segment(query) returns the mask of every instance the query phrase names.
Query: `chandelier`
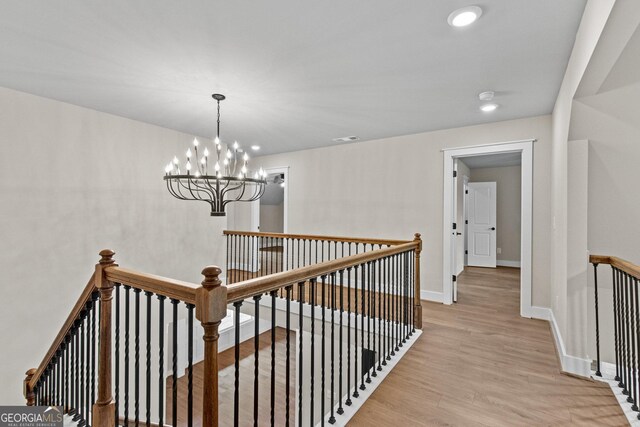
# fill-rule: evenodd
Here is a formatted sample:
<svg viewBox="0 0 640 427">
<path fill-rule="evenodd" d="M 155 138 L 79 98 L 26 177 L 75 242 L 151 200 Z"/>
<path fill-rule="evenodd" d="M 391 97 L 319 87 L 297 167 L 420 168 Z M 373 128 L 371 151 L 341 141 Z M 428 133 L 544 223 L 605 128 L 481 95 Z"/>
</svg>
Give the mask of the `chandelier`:
<svg viewBox="0 0 640 427">
<path fill-rule="evenodd" d="M 181 200 L 203 201 L 209 204 L 211 208 L 211 216 L 225 216 L 225 208 L 228 203 L 235 202 L 250 202 L 259 199 L 264 193 L 267 184 L 265 171 L 261 168 L 257 171 L 251 172 L 249 168 L 249 155 L 240 148 L 236 140 L 231 147 L 227 146 L 224 155 L 220 138 L 220 101 L 224 100 L 226 96 L 219 94 L 211 95 L 217 102 L 217 131 L 212 148 L 215 152 L 215 163 L 213 164 L 209 149 L 205 146 L 200 154 L 201 147 L 198 139 L 193 140 L 193 152 L 190 147 L 186 152 L 186 160 L 183 166 L 176 155 L 166 166 L 164 179 L 170 194 Z"/>
</svg>

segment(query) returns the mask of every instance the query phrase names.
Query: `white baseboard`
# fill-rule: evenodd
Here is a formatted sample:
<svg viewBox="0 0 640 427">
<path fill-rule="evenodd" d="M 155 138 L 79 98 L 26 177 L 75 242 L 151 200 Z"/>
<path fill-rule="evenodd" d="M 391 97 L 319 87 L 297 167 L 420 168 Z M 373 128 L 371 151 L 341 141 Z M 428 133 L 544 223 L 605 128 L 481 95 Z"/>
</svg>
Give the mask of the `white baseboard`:
<svg viewBox="0 0 640 427">
<path fill-rule="evenodd" d="M 562 370 L 565 372 L 585 377 L 590 377 L 591 373 L 591 360 L 576 357 L 567 354 L 562 336 L 559 329 L 554 313 L 551 309 L 547 309 L 549 312 L 551 327 L 560 361 Z"/>
<path fill-rule="evenodd" d="M 421 290 L 420 293 L 420 299 L 434 302 L 443 303 L 444 299 L 444 294 L 441 292 L 429 291 Z"/>
<path fill-rule="evenodd" d="M 530 309 L 529 313 L 522 313 L 527 317 L 543 320 L 550 321 L 551 321 L 551 309 L 545 307 L 533 306 Z"/>
<path fill-rule="evenodd" d="M 512 267 L 516 268 L 520 268 L 521 266 L 521 262 L 519 261 L 501 260 L 497 260 L 496 262 L 497 266 Z"/>
</svg>

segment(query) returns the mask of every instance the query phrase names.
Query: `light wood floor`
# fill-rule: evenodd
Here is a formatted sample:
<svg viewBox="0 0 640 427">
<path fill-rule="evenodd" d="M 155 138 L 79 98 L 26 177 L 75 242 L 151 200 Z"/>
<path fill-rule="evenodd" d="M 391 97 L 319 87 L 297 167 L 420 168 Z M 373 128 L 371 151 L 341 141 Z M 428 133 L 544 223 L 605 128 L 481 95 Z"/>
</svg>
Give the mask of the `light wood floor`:
<svg viewBox="0 0 640 427">
<path fill-rule="evenodd" d="M 450 306 L 423 301 L 423 334 L 350 422 L 350 426 L 517 426 L 593 425 L 602 426 L 627 425 L 627 421 L 609 387 L 605 384 L 561 374 L 548 322 L 521 318 L 519 314 L 519 269 L 503 268 L 493 269 L 469 268 L 459 279 L 458 303 Z"/>
</svg>

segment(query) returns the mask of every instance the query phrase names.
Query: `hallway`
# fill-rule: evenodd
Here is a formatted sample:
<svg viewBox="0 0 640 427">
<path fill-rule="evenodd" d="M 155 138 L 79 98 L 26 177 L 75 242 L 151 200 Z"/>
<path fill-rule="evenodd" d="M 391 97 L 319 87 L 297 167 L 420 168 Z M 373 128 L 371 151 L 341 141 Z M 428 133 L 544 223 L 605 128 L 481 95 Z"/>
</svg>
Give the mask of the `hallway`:
<svg viewBox="0 0 640 427">
<path fill-rule="evenodd" d="M 627 421 L 607 384 L 575 378 L 561 373 L 549 324 L 545 321 L 520 318 L 519 313 L 519 269 L 507 268 L 488 269 L 468 267 L 459 278 L 458 303 L 450 306 L 423 301 L 423 334 L 350 422 L 351 426 L 382 425 L 386 426 L 445 425 L 461 426 L 568 425 L 627 425 Z"/>
</svg>

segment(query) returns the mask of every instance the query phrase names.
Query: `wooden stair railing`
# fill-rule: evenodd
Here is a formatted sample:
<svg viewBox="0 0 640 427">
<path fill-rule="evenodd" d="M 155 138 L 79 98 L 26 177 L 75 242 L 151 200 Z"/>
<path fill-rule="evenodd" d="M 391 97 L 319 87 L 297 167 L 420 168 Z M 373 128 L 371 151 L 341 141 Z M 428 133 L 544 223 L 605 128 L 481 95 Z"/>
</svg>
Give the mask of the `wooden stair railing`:
<svg viewBox="0 0 640 427">
<path fill-rule="evenodd" d="M 143 291 L 150 307 L 151 296 L 155 295 L 162 301 L 168 298 L 174 309 L 174 349 L 177 335 L 176 316 L 178 303 L 185 303 L 191 315 L 193 309 L 203 328 L 205 375 L 201 385 L 204 398 L 200 414 L 203 425 L 217 425 L 218 414 L 217 401 L 217 364 L 218 326 L 226 314 L 226 288 L 219 279 L 221 269 L 214 266 L 206 267 L 202 272 L 204 279 L 201 285 L 194 284 L 139 272 L 120 267 L 113 261 L 114 251 L 104 250 L 99 253 L 101 258 L 92 277 L 39 367 L 28 371 L 24 384 L 24 393 L 28 405 L 44 404 L 62 405 L 65 411 L 86 426 L 112 427 L 120 417 L 114 396 L 113 377 L 118 385 L 119 375 L 114 375 L 114 357 L 113 338 L 121 340 L 118 328 L 120 315 L 126 315 L 125 347 L 126 351 L 124 369 L 136 380 L 135 423 L 139 422 L 139 408 L 141 386 L 138 382 L 140 371 L 138 365 L 139 357 L 140 295 Z M 135 300 L 135 356 L 136 364 L 133 373 L 129 361 L 129 290 L 133 290 Z M 90 330 L 98 325 L 84 326 L 83 320 L 87 318 L 86 307 L 92 301 L 98 300 L 100 311 L 98 338 L 91 339 Z M 114 288 L 124 287 L 126 312 L 114 317 Z M 96 374 L 90 374 L 89 340 L 97 348 L 98 368 Z M 135 419 L 128 416 L 130 389 L 127 381 L 124 398 L 125 419 Z M 164 310 L 158 309 L 160 327 L 164 329 Z M 97 395 L 94 395 L 92 377 L 97 379 Z M 162 419 L 164 399 L 160 396 L 160 419 Z M 76 338 L 75 345 L 70 337 L 70 331 L 74 331 Z M 71 349 L 72 355 L 60 356 L 67 349 Z M 149 423 L 149 397 L 147 396 L 147 419 Z M 120 298 L 115 302 L 118 313 Z M 164 330 L 160 329 L 160 337 L 164 336 Z M 174 351 L 174 369 L 177 357 Z M 116 368 L 120 358 L 115 359 Z M 147 365 L 150 359 L 147 351 Z M 88 343 L 84 347 L 85 336 Z M 116 345 L 116 355 L 120 349 Z M 81 335 L 80 342 L 76 335 Z"/>
<path fill-rule="evenodd" d="M 612 379 L 618 382 L 618 386 L 627 397 L 627 402 L 631 404 L 631 408 L 634 412 L 639 410 L 640 377 L 640 266 L 620 258 L 613 256 L 591 255 L 588 260 L 594 267 L 595 332 L 596 336 L 596 368 L 595 375 L 602 377 L 600 354 L 600 331 L 598 285 L 598 265 L 603 264 L 610 265 L 612 273 L 613 306 L 614 330 L 609 332 L 609 336 L 613 331 L 614 341 L 615 367 L 615 375 Z"/>
<path fill-rule="evenodd" d="M 255 329 L 254 424 L 260 417 L 258 354 L 261 318 L 259 312 L 261 298 L 266 295 L 271 298 L 271 377 L 270 416 L 272 424 L 285 415 L 276 412 L 275 359 L 276 307 L 280 305 L 286 316 L 286 422 L 294 417 L 289 404 L 291 308 L 294 302 L 298 305 L 299 332 L 311 329 L 311 345 L 313 349 L 316 325 L 322 332 L 322 357 L 315 367 L 322 366 L 321 417 L 326 413 L 325 370 L 330 347 L 331 372 L 329 376 L 331 391 L 329 423 L 334 423 L 336 414 L 344 413 L 343 404 L 348 406 L 383 368 L 422 325 L 420 297 L 420 254 L 422 246 L 420 235 L 416 233 L 414 240 L 408 241 L 345 239 L 315 237 L 304 241 L 324 241 L 333 243 L 332 257 L 312 251 L 319 258 L 317 263 L 236 283 L 227 288 L 220 280 L 221 269 L 215 266 L 205 267 L 202 272 L 204 279 L 200 285 L 138 272 L 118 266 L 113 259 L 114 251 L 104 250 L 91 278 L 40 365 L 28 371 L 24 383 L 24 394 L 28 405 L 59 405 L 83 426 L 112 427 L 119 420 L 166 425 L 189 425 L 218 426 L 220 422 L 218 380 L 218 351 L 219 325 L 227 313 L 227 306 L 232 305 L 235 311 L 235 399 L 232 424 L 239 426 L 239 317 L 243 301 L 252 301 Z M 196 413 L 193 408 L 193 310 L 203 329 L 203 360 L 197 386 L 202 397 L 201 410 Z M 159 389 L 157 420 L 150 417 L 152 296 L 157 297 L 157 360 L 154 367 Z M 172 304 L 172 396 L 163 396 L 164 366 L 165 299 Z M 181 380 L 178 365 L 178 305 L 187 307 L 188 337 L 188 374 Z M 177 416 L 179 381 L 188 381 L 187 413 L 184 421 Z M 299 401 L 298 416 L 301 424 L 304 410 L 314 420 L 314 394 L 312 381 L 311 403 Z M 146 326 L 146 374 L 142 374 L 140 339 L 142 326 Z M 300 332 L 299 389 L 301 394 L 303 365 L 302 336 Z M 372 364 L 359 370 L 358 349 Z M 172 404 L 171 419 L 164 422 L 164 404 Z M 146 325 L 141 317 L 141 302 L 146 302 Z M 344 251 L 343 244 L 349 247 L 349 243 L 363 250 Z M 330 342 L 325 342 L 325 328 L 330 329 Z M 314 368 L 312 350 L 311 355 L 311 378 Z M 347 333 L 345 350 L 343 347 L 343 333 Z M 304 318 L 310 316 L 310 324 L 304 325 Z M 133 321 L 129 318 L 133 301 Z M 142 375 L 147 385 L 139 383 Z M 227 417 L 222 425 L 232 423 Z M 133 341 L 129 334 L 133 326 Z M 339 404 L 334 408 L 336 395 Z"/>
<path fill-rule="evenodd" d="M 226 267 L 226 281 L 227 285 L 252 278 L 264 276 L 284 271 L 291 270 L 385 247 L 389 247 L 411 242 L 411 240 L 402 240 L 312 235 L 299 234 L 236 231 L 225 230 L 227 250 Z"/>
</svg>

